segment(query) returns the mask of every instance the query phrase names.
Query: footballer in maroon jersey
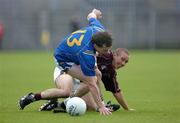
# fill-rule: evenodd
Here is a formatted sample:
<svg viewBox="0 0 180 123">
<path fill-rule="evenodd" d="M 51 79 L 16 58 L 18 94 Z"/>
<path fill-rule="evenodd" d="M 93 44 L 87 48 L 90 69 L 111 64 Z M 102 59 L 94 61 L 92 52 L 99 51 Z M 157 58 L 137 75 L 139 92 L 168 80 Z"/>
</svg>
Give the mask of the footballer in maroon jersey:
<svg viewBox="0 0 180 123">
<path fill-rule="evenodd" d="M 98 67 L 102 74 L 102 82 L 103 82 L 105 87 L 107 91 L 110 91 L 114 93 L 119 92 L 120 90 L 118 86 L 118 84 L 116 78 L 116 74 L 117 74 L 114 67 L 112 63 L 113 59 L 113 53 L 111 52 L 109 53 L 104 55 L 98 56 L 97 57 L 97 63 Z"/>
<path fill-rule="evenodd" d="M 123 48 L 118 48 L 113 52 L 110 51 L 109 53 L 102 55 L 98 55 L 97 58 L 97 65 L 102 74 L 102 81 L 106 90 L 112 92 L 114 96 L 120 105 L 126 110 L 133 110 L 135 109 L 130 109 L 127 104 L 127 103 L 123 97 L 121 90 L 118 85 L 117 78 L 116 79 L 117 72 L 116 74 L 116 69 L 118 69 L 124 66 L 125 66 L 129 59 L 129 53 L 127 49 Z"/>
</svg>

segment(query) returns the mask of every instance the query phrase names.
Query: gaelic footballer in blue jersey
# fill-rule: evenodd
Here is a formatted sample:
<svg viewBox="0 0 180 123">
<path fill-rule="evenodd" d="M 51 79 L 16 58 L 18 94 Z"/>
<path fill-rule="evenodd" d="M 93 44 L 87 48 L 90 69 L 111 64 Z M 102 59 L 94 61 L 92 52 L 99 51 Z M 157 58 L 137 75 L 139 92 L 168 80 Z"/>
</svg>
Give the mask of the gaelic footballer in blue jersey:
<svg viewBox="0 0 180 123">
<path fill-rule="evenodd" d="M 112 39 L 111 35 L 107 32 L 106 32 L 104 27 L 103 26 L 97 19 L 101 19 L 102 15 L 101 11 L 95 9 L 90 13 L 88 14 L 87 18 L 89 22 L 89 26 L 83 28 L 74 32 L 63 39 L 55 50 L 54 56 L 57 62 L 59 67 L 65 71 L 66 73 L 71 75 L 71 76 L 80 80 L 87 85 L 93 97 L 99 108 L 100 112 L 100 114 L 107 115 L 111 114 L 110 110 L 104 106 L 101 99 L 100 94 L 101 96 L 100 91 L 96 82 L 99 78 L 97 79 L 98 76 L 95 76 L 100 72 L 98 69 L 96 65 L 96 56 L 95 58 L 96 51 L 100 54 L 106 53 L 111 47 L 112 45 Z M 86 93 L 84 89 L 80 87 L 73 96 L 82 96 Z"/>
<path fill-rule="evenodd" d="M 112 40 L 110 34 L 104 31 L 104 28 L 98 20 L 94 18 L 90 18 L 89 21 L 89 26 L 82 29 L 74 32 L 70 35 L 63 39 L 55 50 L 54 56 L 57 61 L 59 66 L 64 67 L 62 68 L 66 70 L 69 69 L 72 65 L 72 63 L 75 63 L 76 65 L 80 65 L 83 73 L 88 76 L 95 76 L 95 69 L 94 71 L 95 63 L 95 54 L 97 50 L 99 53 L 103 53 L 108 51 L 112 44 Z"/>
<path fill-rule="evenodd" d="M 100 55 L 105 53 L 111 48 L 112 44 L 112 40 L 111 36 L 107 31 L 106 33 L 105 29 L 98 19 L 102 18 L 102 14 L 100 10 L 94 9 L 88 14 L 87 19 L 89 23 L 89 25 L 88 26 L 74 32 L 66 37 L 62 40 L 60 42 L 56 49 L 55 48 L 54 56 L 57 63 L 57 66 L 55 70 L 57 69 L 60 71 L 58 75 L 53 75 L 56 76 L 55 80 L 56 86 L 60 86 L 65 87 L 62 85 L 67 85 L 64 90 L 62 89 L 53 88 L 43 92 L 40 96 L 35 96 L 31 93 L 27 95 L 20 99 L 19 103 L 20 109 L 25 109 L 23 108 L 32 102 L 41 98 L 46 99 L 62 97 L 65 97 L 70 94 L 65 92 L 67 88 L 70 87 L 67 83 L 60 83 L 61 77 L 62 76 L 64 76 L 62 72 L 65 72 L 74 78 L 76 78 L 80 80 L 85 84 L 86 84 L 99 108 L 99 110 L 100 114 L 105 115 L 110 115 L 111 113 L 109 109 L 105 107 L 100 96 L 101 94 L 100 90 L 97 84 L 97 80 L 102 79 L 98 76 L 100 72 L 98 69 L 95 55 L 97 51 Z M 79 88 L 73 95 L 75 96 L 79 96 L 80 97 L 87 93 L 87 90 L 83 88 Z M 33 99 L 36 98 L 35 100 Z"/>
</svg>

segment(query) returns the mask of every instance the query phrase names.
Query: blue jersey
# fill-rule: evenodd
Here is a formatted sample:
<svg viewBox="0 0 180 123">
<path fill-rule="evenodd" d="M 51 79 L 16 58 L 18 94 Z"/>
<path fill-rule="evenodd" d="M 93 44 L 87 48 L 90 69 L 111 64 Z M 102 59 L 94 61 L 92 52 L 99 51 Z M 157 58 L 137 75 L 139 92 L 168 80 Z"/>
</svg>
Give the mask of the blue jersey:
<svg viewBox="0 0 180 123">
<path fill-rule="evenodd" d="M 104 27 L 103 26 L 98 20 L 94 18 L 90 18 L 89 21 L 89 26 L 86 27 L 74 32 L 63 39 L 55 50 L 54 55 L 54 56 L 57 61 L 59 65 L 65 69 L 70 68 L 72 64 L 69 63 L 74 63 L 81 66 L 82 71 L 85 75 L 90 76 L 95 76 L 95 62 L 96 64 L 95 52 L 96 52 L 93 45 L 91 41 L 92 40 L 92 36 L 98 32 L 103 31 L 104 31 Z"/>
</svg>

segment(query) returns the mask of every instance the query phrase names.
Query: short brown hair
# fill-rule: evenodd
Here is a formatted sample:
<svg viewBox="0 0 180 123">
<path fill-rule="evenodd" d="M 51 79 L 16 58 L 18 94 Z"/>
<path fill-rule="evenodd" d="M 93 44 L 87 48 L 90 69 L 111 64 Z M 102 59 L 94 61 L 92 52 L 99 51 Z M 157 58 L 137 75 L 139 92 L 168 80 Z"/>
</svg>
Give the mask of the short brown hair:
<svg viewBox="0 0 180 123">
<path fill-rule="evenodd" d="M 106 32 L 100 32 L 96 33 L 96 34 L 92 36 L 92 41 L 91 39 L 92 43 L 93 43 L 97 45 L 99 47 L 103 47 L 104 46 L 108 47 L 112 46 L 112 37 L 110 33 Z"/>
</svg>

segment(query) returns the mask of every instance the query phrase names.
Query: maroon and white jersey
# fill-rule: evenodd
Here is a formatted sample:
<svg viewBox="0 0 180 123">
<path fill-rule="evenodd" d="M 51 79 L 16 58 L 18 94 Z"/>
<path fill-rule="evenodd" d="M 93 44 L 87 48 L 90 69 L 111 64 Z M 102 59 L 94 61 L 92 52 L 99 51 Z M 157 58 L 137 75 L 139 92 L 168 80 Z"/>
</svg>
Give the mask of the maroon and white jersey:
<svg viewBox="0 0 180 123">
<path fill-rule="evenodd" d="M 120 91 L 117 80 L 116 76 L 117 74 L 114 67 L 113 67 L 112 63 L 113 59 L 113 55 L 111 51 L 110 53 L 109 53 L 102 55 L 98 55 L 97 58 L 97 65 L 99 70 L 101 71 L 102 75 L 102 81 L 107 91 L 109 91 L 113 93 L 119 92 Z"/>
</svg>

